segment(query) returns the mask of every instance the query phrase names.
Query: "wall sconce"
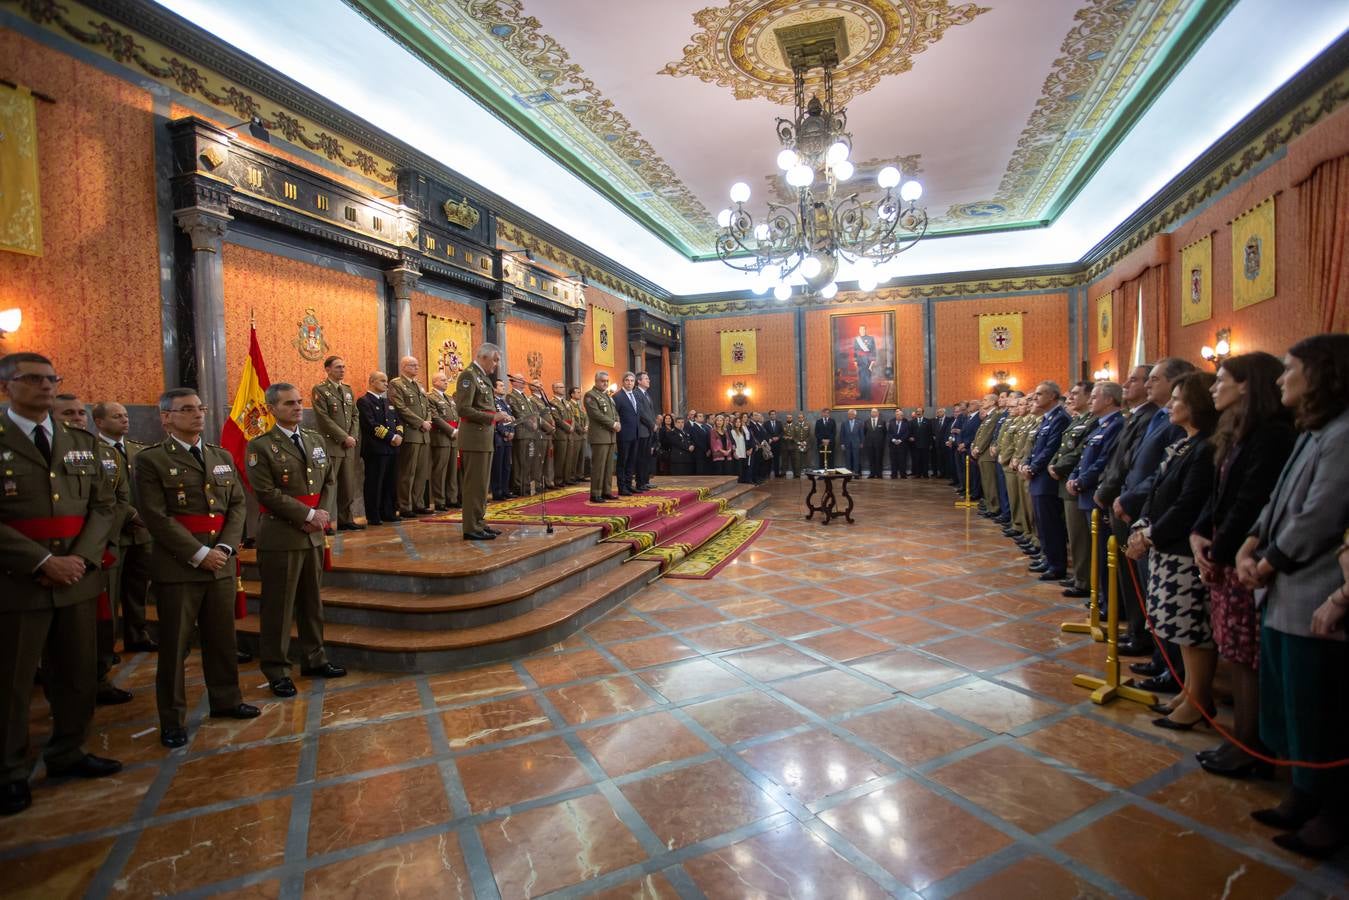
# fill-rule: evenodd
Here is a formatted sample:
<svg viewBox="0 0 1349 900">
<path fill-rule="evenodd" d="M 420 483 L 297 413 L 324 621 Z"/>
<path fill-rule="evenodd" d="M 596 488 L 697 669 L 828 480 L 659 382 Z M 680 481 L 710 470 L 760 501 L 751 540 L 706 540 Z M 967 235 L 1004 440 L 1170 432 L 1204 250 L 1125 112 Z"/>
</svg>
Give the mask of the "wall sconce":
<svg viewBox="0 0 1349 900">
<path fill-rule="evenodd" d="M 752 394 L 752 390 L 742 381 L 733 382 L 732 388 L 727 389 L 727 396 L 735 406 L 745 406 Z"/>
<path fill-rule="evenodd" d="M 249 133 L 254 139 L 266 143 L 270 143 L 270 134 L 261 117 L 256 114 L 247 120 L 227 127 L 227 130 L 231 131 L 247 124 Z"/>
<path fill-rule="evenodd" d="M 1200 352 L 1202 357 L 1213 364 L 1218 369 L 1231 354 L 1231 328 L 1224 328 L 1217 331 L 1214 346 L 1204 345 Z"/>
<path fill-rule="evenodd" d="M 1102 367 L 1093 373 L 1093 377 L 1095 381 L 1111 381 L 1111 370 L 1110 363 L 1107 361 Z"/>
<path fill-rule="evenodd" d="M 21 309 L 17 307 L 0 311 L 0 340 L 18 330 L 22 322 L 22 316 Z"/>
<path fill-rule="evenodd" d="M 1016 377 L 1005 370 L 995 370 L 987 383 L 988 387 L 992 388 L 1002 384 L 1014 388 L 1017 383 Z"/>
</svg>

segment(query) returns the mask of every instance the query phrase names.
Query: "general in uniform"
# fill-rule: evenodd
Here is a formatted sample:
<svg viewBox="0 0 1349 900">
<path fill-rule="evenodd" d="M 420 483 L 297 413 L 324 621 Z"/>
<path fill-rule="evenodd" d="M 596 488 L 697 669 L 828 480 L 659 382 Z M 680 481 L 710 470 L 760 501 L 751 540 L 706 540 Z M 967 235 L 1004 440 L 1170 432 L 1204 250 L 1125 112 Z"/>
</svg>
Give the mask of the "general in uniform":
<svg viewBox="0 0 1349 900">
<path fill-rule="evenodd" d="M 297 629 L 303 675 L 341 678 L 346 670 L 327 662 L 323 643 L 322 570 L 327 513 L 335 479 L 320 433 L 300 427 L 303 402 L 299 391 L 292 384 L 273 383 L 267 390 L 267 403 L 277 423 L 269 432 L 247 443 L 247 472 L 261 511 L 256 542 L 258 567 L 261 575 L 260 646 L 261 668 L 275 696 L 292 697 L 297 691 L 290 677 L 289 652 L 292 622 Z"/>
<path fill-rule="evenodd" d="M 596 372 L 593 388 L 585 394 L 584 403 L 587 422 L 587 440 L 591 450 L 590 502 L 602 502 L 608 499 L 617 499 L 617 495 L 609 491 L 613 479 L 618 425 L 617 410 L 607 391 L 609 380 L 608 372 Z"/>
<path fill-rule="evenodd" d="M 446 394 L 448 375 L 438 371 L 432 380 L 433 388 L 427 395 L 433 428 L 429 433 L 431 458 L 430 469 L 431 502 L 435 509 L 442 511 L 459 506 L 458 438 L 459 424 L 459 415 L 455 398 Z"/>
<path fill-rule="evenodd" d="M 252 718 L 261 714 L 257 707 L 244 703 L 239 687 L 234 613 L 237 569 L 236 549 L 243 537 L 245 514 L 244 488 L 230 453 L 200 440 L 206 414 L 194 389 L 180 388 L 165 392 L 160 399 L 160 413 L 168 438 L 138 454 L 135 473 L 145 526 L 154 538 L 151 569 L 158 601 L 159 643 L 156 691 L 162 743 L 169 748 L 185 746 L 187 709 L 184 668 L 193 630 L 199 630 L 204 674 L 212 717 Z"/>
<path fill-rule="evenodd" d="M 44 678 L 52 716 L 52 733 L 43 752 L 48 774 L 98 777 L 120 772 L 120 763 L 88 754 L 82 749 L 95 708 L 96 662 L 96 600 L 102 588 L 101 563 L 115 514 L 113 482 L 105 473 L 98 443 L 92 434 L 55 423 L 50 413 L 59 380 L 49 360 L 35 353 L 14 353 L 0 359 L 0 388 L 10 401 L 5 415 L 0 417 L 0 684 L 4 709 L 0 724 L 0 751 L 4 754 L 0 779 L 0 814 L 15 814 L 31 806 L 28 733 L 31 697 L 39 660 L 45 657 Z"/>
<path fill-rule="evenodd" d="M 491 377 L 500 363 L 500 349 L 492 344 L 483 344 L 478 348 L 474 361 L 459 375 L 454 399 L 460 415 L 459 451 L 464 464 L 461 476 L 462 530 L 463 540 L 490 540 L 500 533 L 486 525 L 485 514 L 490 477 L 495 423 L 510 418 L 498 410 Z"/>
<path fill-rule="evenodd" d="M 520 374 L 510 374 L 508 378 L 511 388 L 506 399 L 516 424 L 514 438 L 512 442 L 512 464 L 511 487 L 514 495 L 525 496 L 530 493 L 530 483 L 533 473 L 532 456 L 535 451 L 538 434 L 536 410 L 532 401 L 524 392 L 525 380 Z"/>
<path fill-rule="evenodd" d="M 330 356 L 323 362 L 328 376 L 312 389 L 311 403 L 318 429 L 323 434 L 325 450 L 335 474 L 336 485 L 334 507 L 329 509 L 329 513 L 336 521 L 338 530 L 363 530 L 364 526 L 355 523 L 352 511 L 355 494 L 355 470 L 358 457 L 359 429 L 358 411 L 352 389 L 345 382 L 345 363 L 340 357 Z"/>
<path fill-rule="evenodd" d="M 552 438 L 552 457 L 548 473 L 548 487 L 553 488 L 565 487 L 569 482 L 569 458 L 574 422 L 574 418 L 568 407 L 565 385 L 561 381 L 552 384 L 553 397 L 547 401 L 550 408 L 554 427 Z"/>
<path fill-rule="evenodd" d="M 121 403 L 106 401 L 95 404 L 92 411 L 99 438 L 114 452 L 118 484 L 126 486 L 127 495 L 117 497 L 122 514 L 110 533 L 110 550 L 117 558 L 108 574 L 108 591 L 112 609 L 120 613 L 124 651 L 154 651 L 158 649 L 156 643 L 148 637 L 146 607 L 150 589 L 150 555 L 152 551 L 152 538 L 139 514 L 139 499 L 132 474 L 138 455 L 147 445 L 125 437 L 129 426 L 129 415 Z"/>
<path fill-rule="evenodd" d="M 426 391 L 417 380 L 419 364 L 415 357 L 407 356 L 400 361 L 400 375 L 391 380 L 388 391 L 389 401 L 404 426 L 403 439 L 397 458 L 397 503 L 399 515 L 405 518 L 412 518 L 433 511 L 424 505 L 424 490 L 428 480 L 430 464 L 428 434 L 432 427 Z"/>
<path fill-rule="evenodd" d="M 573 420 L 573 430 L 570 436 L 569 449 L 568 483 L 577 484 L 584 480 L 585 447 L 587 442 L 588 426 L 583 397 L 583 390 L 579 385 L 571 389 L 568 404 Z"/>
</svg>

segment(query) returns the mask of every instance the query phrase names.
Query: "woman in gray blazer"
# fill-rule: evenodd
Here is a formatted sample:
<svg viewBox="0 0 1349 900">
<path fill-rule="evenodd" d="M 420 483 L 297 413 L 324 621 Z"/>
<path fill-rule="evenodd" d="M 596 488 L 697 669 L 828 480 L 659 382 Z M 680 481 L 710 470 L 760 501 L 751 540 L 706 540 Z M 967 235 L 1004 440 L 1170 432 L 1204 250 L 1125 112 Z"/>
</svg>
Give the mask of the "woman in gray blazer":
<svg viewBox="0 0 1349 900">
<path fill-rule="evenodd" d="M 1284 405 L 1294 409 L 1301 434 L 1269 500 L 1237 556 L 1237 575 L 1246 586 L 1264 592 L 1260 674 L 1260 736 L 1283 759 L 1319 763 L 1349 758 L 1349 650 L 1341 618 L 1332 632 L 1317 611 L 1343 585 L 1337 554 L 1349 520 L 1349 334 L 1323 334 L 1304 339 L 1289 350 L 1279 382 Z M 1273 838 L 1280 846 L 1312 857 L 1331 856 L 1349 837 L 1349 767 L 1318 769 L 1293 766 L 1291 792 L 1277 807 L 1252 813 L 1258 821 L 1287 831 Z"/>
</svg>

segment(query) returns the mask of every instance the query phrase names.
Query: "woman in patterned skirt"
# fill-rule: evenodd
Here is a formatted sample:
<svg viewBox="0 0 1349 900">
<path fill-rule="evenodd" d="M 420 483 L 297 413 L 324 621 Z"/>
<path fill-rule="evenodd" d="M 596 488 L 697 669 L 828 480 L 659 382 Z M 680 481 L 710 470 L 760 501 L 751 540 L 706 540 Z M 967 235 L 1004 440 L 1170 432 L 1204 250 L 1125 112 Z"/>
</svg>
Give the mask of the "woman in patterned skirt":
<svg viewBox="0 0 1349 900">
<path fill-rule="evenodd" d="M 1139 520 L 1134 524 L 1126 552 L 1133 560 L 1149 553 L 1148 614 L 1157 638 L 1181 646 L 1187 691 L 1171 706 L 1158 705 L 1157 710 L 1169 714 L 1153 721 L 1155 726 L 1186 731 L 1203 720 L 1203 713 L 1213 711 L 1211 686 L 1217 660 L 1208 610 L 1208 590 L 1203 583 L 1188 538 L 1211 492 L 1214 475 L 1211 435 L 1218 419 L 1210 392 L 1216 376 L 1194 371 L 1175 382 L 1170 407 L 1170 421 L 1184 430 L 1185 436 L 1169 447 Z"/>
<path fill-rule="evenodd" d="M 1214 489 L 1189 539 L 1202 575 L 1211 592 L 1210 615 L 1219 656 L 1229 664 L 1234 705 L 1234 742 L 1196 754 L 1204 770 L 1231 777 L 1272 774 L 1272 766 L 1258 761 L 1237 744 L 1263 752 L 1259 737 L 1259 617 L 1253 593 L 1236 578 L 1236 555 L 1270 496 L 1296 439 L 1291 411 L 1282 404 L 1277 381 L 1283 370 L 1283 363 L 1272 354 L 1257 352 L 1228 358 L 1219 369 L 1212 396 L 1220 417 L 1214 438 L 1216 477 Z"/>
</svg>

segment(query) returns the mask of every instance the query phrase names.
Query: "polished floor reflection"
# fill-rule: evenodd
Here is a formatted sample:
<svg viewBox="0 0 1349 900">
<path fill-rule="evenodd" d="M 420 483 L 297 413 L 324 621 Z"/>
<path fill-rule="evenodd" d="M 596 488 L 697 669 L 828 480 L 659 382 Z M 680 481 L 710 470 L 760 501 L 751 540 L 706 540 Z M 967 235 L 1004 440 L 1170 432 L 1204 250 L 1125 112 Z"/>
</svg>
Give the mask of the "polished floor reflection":
<svg viewBox="0 0 1349 900">
<path fill-rule="evenodd" d="M 131 655 L 117 671 L 117 682 L 138 692 L 134 703 L 100 710 L 89 749 L 127 761 L 116 778 L 58 785 L 35 779 L 33 809 L 0 823 L 0 896 L 463 897 L 749 898 L 996 897 L 1314 897 L 1345 893 L 1344 864 L 1313 865 L 1280 851 L 1246 813 L 1280 795 L 1280 785 L 1227 781 L 1201 773 L 1191 753 L 1215 742 L 1212 733 L 1161 732 L 1148 724 L 1154 714 L 1129 703 L 1097 708 L 1070 682 L 1073 672 L 1099 670 L 1101 648 L 1056 627 L 1080 614 L 1052 588 L 1024 576 L 1024 562 L 988 522 L 954 509 L 944 484 L 883 481 L 857 484 L 857 525 L 802 522 L 802 482 L 770 483 L 772 524 L 755 545 L 712 581 L 658 581 L 601 621 L 542 654 L 467 671 L 421 676 L 357 672 L 331 684 L 298 678 L 299 698 L 274 701 L 254 666 L 244 669 L 245 696 L 264 706 L 263 717 L 245 722 L 207 720 L 199 668 L 192 666 L 194 708 L 189 746 L 172 754 L 160 748 L 154 726 L 153 659 Z M 40 699 L 34 713 L 35 738 L 48 727 Z"/>
</svg>

